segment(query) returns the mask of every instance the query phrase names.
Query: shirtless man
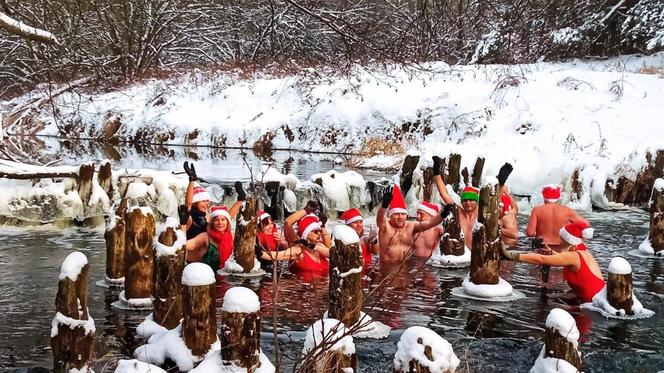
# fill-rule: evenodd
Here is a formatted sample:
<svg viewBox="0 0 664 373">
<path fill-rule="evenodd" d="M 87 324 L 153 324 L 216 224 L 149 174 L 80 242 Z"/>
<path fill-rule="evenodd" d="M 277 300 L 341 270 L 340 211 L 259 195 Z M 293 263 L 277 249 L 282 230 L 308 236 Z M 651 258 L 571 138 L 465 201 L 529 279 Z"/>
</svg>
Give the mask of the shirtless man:
<svg viewBox="0 0 664 373">
<path fill-rule="evenodd" d="M 416 235 L 414 246 L 414 251 L 413 255 L 417 257 L 422 257 L 429 258 L 432 254 L 435 248 L 437 248 L 441 237 L 444 232 L 444 229 L 442 225 L 437 225 Z M 439 206 L 425 201 L 418 206 L 416 220 L 421 223 L 434 218 L 439 215 Z"/>
<path fill-rule="evenodd" d="M 420 222 L 407 222 L 407 215 L 406 204 L 399 187 L 396 185 L 386 189 L 381 206 L 378 210 L 376 219 L 379 230 L 379 255 L 381 263 L 393 263 L 398 262 L 410 256 L 413 250 L 414 236 L 420 232 L 423 232 L 441 223 L 444 218 L 450 213 L 451 205 L 445 207 L 440 214 L 426 221 Z"/>
<path fill-rule="evenodd" d="M 543 187 L 542 192 L 544 199 L 544 204 L 533 208 L 530 217 L 526 231 L 527 236 L 542 238 L 544 243 L 556 251 L 560 251 L 561 239 L 559 232 L 561 228 L 570 223 L 575 222 L 582 222 L 589 225 L 587 221 L 581 217 L 573 210 L 567 206 L 563 206 L 557 203 L 561 197 L 560 185 L 548 185 Z"/>
</svg>

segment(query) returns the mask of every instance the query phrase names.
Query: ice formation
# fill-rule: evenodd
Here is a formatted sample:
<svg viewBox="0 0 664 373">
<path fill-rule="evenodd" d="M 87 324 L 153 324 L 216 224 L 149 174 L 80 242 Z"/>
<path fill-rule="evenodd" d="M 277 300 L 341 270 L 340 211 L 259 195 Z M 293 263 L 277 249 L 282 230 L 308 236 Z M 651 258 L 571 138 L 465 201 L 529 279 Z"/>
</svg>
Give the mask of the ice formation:
<svg viewBox="0 0 664 373">
<path fill-rule="evenodd" d="M 458 256 L 456 255 L 445 255 L 441 253 L 438 249 L 433 252 L 428 262 L 434 266 L 438 266 L 446 268 L 453 268 L 466 267 L 470 264 L 471 256 L 471 252 L 469 248 L 464 246 L 464 254 Z"/>
<path fill-rule="evenodd" d="M 513 294 L 513 287 L 506 281 L 500 278 L 498 284 L 476 284 L 472 282 L 468 276 L 463 280 L 462 286 L 465 293 L 476 297 L 489 299 L 494 298 L 507 297 Z"/>
<path fill-rule="evenodd" d="M 147 344 L 138 347 L 134 352 L 134 357 L 137 359 L 147 363 L 161 365 L 165 362 L 167 358 L 173 361 L 181 371 L 188 371 L 193 369 L 195 363 L 203 359 L 200 357 L 194 356 L 191 351 L 186 346 L 181 336 L 182 324 L 176 328 L 152 335 L 148 340 Z M 213 345 L 210 350 L 214 349 Z M 219 344 L 218 340 L 215 344 Z"/>
</svg>

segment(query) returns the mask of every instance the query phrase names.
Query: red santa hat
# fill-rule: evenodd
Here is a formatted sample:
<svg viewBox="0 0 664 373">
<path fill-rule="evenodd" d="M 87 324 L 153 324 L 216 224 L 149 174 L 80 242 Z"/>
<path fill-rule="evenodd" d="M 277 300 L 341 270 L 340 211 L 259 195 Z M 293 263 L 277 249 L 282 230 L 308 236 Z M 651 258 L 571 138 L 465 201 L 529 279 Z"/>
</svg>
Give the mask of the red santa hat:
<svg viewBox="0 0 664 373">
<path fill-rule="evenodd" d="M 231 217 L 226 206 L 214 206 L 211 208 L 210 217 L 212 219 L 216 217 L 221 216 L 222 216 L 226 218 L 230 225 Z"/>
<path fill-rule="evenodd" d="M 298 224 L 298 228 L 300 239 L 306 239 L 309 233 L 317 229 L 321 229 L 321 224 L 319 218 L 315 215 L 309 214 L 299 220 Z"/>
<path fill-rule="evenodd" d="M 258 215 L 258 222 L 260 222 L 264 220 L 264 219 L 271 218 L 271 215 L 265 211 L 263 210 L 259 210 Z"/>
<path fill-rule="evenodd" d="M 192 204 L 193 203 L 194 203 L 202 201 L 208 201 L 212 198 L 210 198 L 210 194 L 201 186 L 195 186 L 193 190 Z"/>
<path fill-rule="evenodd" d="M 438 215 L 439 211 L 439 206 L 436 204 L 431 203 L 426 201 L 422 201 L 418 206 L 416 210 L 424 212 L 432 216 Z"/>
<path fill-rule="evenodd" d="M 509 195 L 505 193 L 501 193 L 500 200 L 500 218 L 504 217 L 510 210 L 512 206 L 512 200 Z"/>
<path fill-rule="evenodd" d="M 590 239 L 593 237 L 594 229 L 590 227 L 587 223 L 580 221 L 568 224 L 562 228 L 559 232 L 561 238 L 565 241 L 573 245 L 578 245 L 583 243 L 583 239 Z"/>
<path fill-rule="evenodd" d="M 547 185 L 542 188 L 542 194 L 545 202 L 555 203 L 556 202 L 560 200 L 561 196 L 561 187 L 560 185 L 550 184 L 551 185 Z"/>
<path fill-rule="evenodd" d="M 392 197 L 391 201 L 389 205 L 388 215 L 391 215 L 395 213 L 402 213 L 407 214 L 406 203 L 399 186 L 395 184 L 392 191 Z"/>
<path fill-rule="evenodd" d="M 349 225 L 354 222 L 363 220 L 363 218 L 359 210 L 355 208 L 351 208 L 343 212 L 340 217 L 344 221 L 346 225 Z"/>
</svg>

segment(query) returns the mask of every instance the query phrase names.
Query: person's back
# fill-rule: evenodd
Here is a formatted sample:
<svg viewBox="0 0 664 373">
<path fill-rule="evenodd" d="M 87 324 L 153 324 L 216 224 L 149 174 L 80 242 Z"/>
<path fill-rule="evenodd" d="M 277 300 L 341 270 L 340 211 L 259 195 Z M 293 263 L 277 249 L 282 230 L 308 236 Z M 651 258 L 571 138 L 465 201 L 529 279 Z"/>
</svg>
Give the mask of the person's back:
<svg viewBox="0 0 664 373">
<path fill-rule="evenodd" d="M 560 186 L 554 185 L 547 185 L 542 189 L 542 193 L 545 203 L 542 205 L 534 207 L 531 213 L 526 231 L 526 235 L 532 237 L 538 237 L 543 239 L 543 242 L 555 249 L 561 244 L 559 230 L 569 223 L 580 221 L 587 223 L 587 221 L 579 216 L 575 211 L 568 207 L 557 204 L 561 197 Z"/>
</svg>

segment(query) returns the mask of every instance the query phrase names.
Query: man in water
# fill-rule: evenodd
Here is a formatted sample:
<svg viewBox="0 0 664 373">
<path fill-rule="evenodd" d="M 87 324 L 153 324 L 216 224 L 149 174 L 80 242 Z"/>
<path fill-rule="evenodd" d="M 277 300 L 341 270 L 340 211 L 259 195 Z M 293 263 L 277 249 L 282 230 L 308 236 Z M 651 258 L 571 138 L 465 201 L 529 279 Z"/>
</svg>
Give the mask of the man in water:
<svg viewBox="0 0 664 373">
<path fill-rule="evenodd" d="M 444 233 L 444 229 L 442 225 L 437 225 L 429 229 L 416 234 L 414 245 L 414 256 L 419 257 L 429 258 L 434 250 L 438 246 L 440 239 Z M 416 220 L 421 223 L 427 222 L 439 215 L 439 206 L 435 204 L 424 201 L 418 206 Z"/>
<path fill-rule="evenodd" d="M 560 251 L 561 240 L 559 232 L 561 228 L 570 223 L 577 222 L 582 222 L 589 226 L 589 223 L 569 207 L 558 204 L 561 197 L 561 189 L 559 185 L 545 185 L 542 190 L 542 194 L 544 198 L 544 204 L 534 207 L 531 213 L 526 231 L 526 236 L 542 238 L 544 243 L 556 251 Z"/>
<path fill-rule="evenodd" d="M 518 207 L 504 184 L 501 189 L 500 214 L 501 240 L 506 246 L 516 247 L 518 242 L 518 230 L 517 221 Z"/>
<path fill-rule="evenodd" d="M 441 223 L 444 218 L 449 214 L 451 205 L 446 206 L 440 214 L 426 221 L 420 222 L 407 222 L 407 213 L 405 201 L 399 187 L 396 185 L 386 189 L 381 206 L 378 210 L 376 219 L 379 230 L 379 255 L 381 263 L 396 263 L 410 256 L 414 249 L 413 245 L 416 234 L 423 232 Z"/>
</svg>

